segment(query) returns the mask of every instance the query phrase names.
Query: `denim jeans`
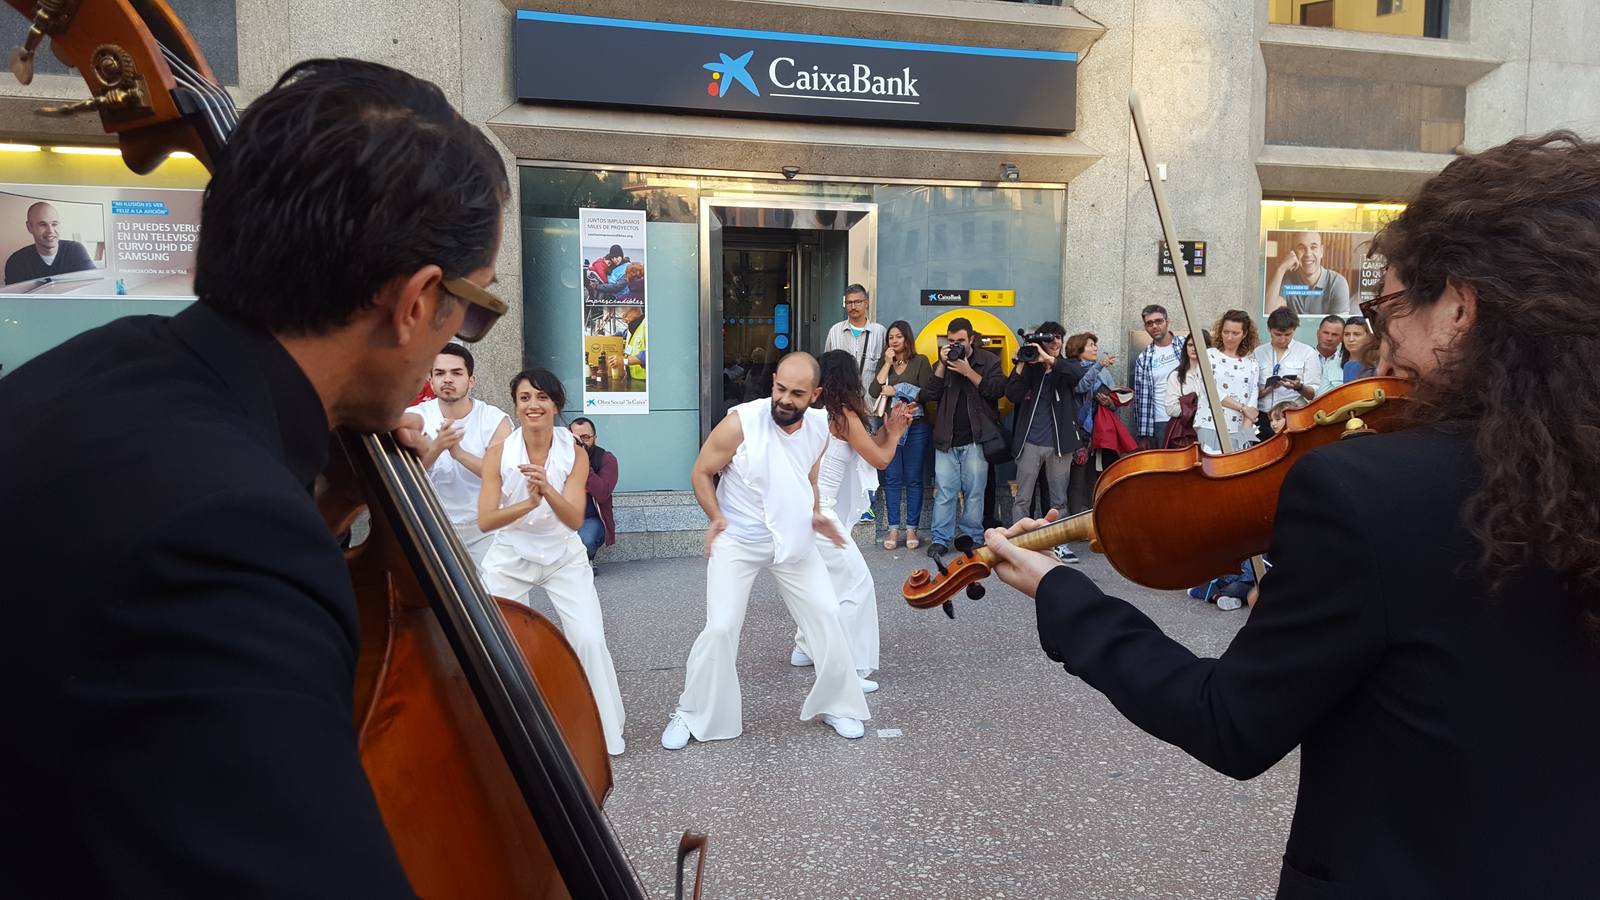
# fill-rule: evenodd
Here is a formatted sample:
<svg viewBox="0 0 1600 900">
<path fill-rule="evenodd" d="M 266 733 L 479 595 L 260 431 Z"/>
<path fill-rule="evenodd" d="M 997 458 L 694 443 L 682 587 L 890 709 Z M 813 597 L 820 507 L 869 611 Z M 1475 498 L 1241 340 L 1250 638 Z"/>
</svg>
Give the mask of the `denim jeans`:
<svg viewBox="0 0 1600 900">
<path fill-rule="evenodd" d="M 578 530 L 578 534 L 587 550 L 588 557 L 592 562 L 605 539 L 605 526 L 601 519 L 595 517 L 585 518 Z"/>
<path fill-rule="evenodd" d="M 931 427 L 926 421 L 917 421 L 911 424 L 901 438 L 893 459 L 883 473 L 882 482 L 884 486 L 888 528 L 897 529 L 901 526 L 902 490 L 905 495 L 905 526 L 910 529 L 920 528 L 924 491 L 924 473 L 929 442 L 931 438 Z"/>
<path fill-rule="evenodd" d="M 932 541 L 949 547 L 957 530 L 981 544 L 983 540 L 982 528 L 984 497 L 988 467 L 980 445 L 971 443 L 945 451 L 935 450 L 935 494 L 932 518 Z M 956 521 L 957 492 L 963 497 L 960 519 Z"/>
</svg>

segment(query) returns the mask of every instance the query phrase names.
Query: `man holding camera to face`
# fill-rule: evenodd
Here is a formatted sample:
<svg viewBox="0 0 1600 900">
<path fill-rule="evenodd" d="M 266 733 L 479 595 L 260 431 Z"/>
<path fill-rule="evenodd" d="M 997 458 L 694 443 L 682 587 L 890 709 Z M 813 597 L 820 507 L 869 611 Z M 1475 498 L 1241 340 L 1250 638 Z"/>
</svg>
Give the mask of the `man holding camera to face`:
<svg viewBox="0 0 1600 900">
<path fill-rule="evenodd" d="M 1075 388 L 1083 378 L 1097 380 L 1102 369 L 1115 363 L 1115 356 L 1105 356 L 1086 368 L 1077 361 L 1065 358 L 1061 352 L 1066 330 L 1057 322 L 1047 321 L 1031 334 L 1019 331 L 1022 341 L 1006 386 L 1006 396 L 1016 408 L 1012 438 L 1012 451 L 1017 467 L 1017 492 L 1013 507 L 1013 521 L 1029 518 L 1040 472 L 1044 473 L 1051 508 L 1067 510 L 1067 491 L 1074 455 L 1083 444 L 1077 428 L 1079 398 Z M 1057 549 L 1057 555 L 1063 562 L 1078 562 L 1074 554 L 1064 545 Z"/>
<path fill-rule="evenodd" d="M 1003 456 L 1005 441 L 999 425 L 997 401 L 1005 392 L 1006 380 L 999 357 L 981 347 L 970 320 L 962 316 L 951 321 L 932 376 L 920 394 L 923 403 L 937 403 L 931 436 L 935 451 L 935 489 L 930 556 L 945 554 L 957 533 L 983 543 L 984 500 L 990 462 L 984 451 L 985 438 L 998 445 Z M 962 495 L 961 515 L 957 522 L 957 495 Z"/>
</svg>

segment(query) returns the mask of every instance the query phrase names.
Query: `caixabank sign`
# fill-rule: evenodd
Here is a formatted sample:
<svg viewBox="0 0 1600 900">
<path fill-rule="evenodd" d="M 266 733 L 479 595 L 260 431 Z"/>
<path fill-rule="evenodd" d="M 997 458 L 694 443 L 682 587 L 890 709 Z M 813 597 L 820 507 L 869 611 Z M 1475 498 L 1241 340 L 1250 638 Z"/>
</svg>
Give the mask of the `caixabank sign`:
<svg viewBox="0 0 1600 900">
<path fill-rule="evenodd" d="M 515 89 L 520 100 L 653 108 L 684 112 L 823 120 L 845 120 L 1063 134 L 1074 129 L 1076 53 L 921 43 L 668 23 L 519 10 L 515 26 Z"/>
</svg>

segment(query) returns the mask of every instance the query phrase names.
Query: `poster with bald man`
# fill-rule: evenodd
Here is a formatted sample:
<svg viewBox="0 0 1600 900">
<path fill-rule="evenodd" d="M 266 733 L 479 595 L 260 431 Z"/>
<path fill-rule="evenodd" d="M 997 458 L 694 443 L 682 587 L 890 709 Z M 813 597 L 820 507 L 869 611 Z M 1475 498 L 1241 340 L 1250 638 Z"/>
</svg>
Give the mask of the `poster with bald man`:
<svg viewBox="0 0 1600 900">
<path fill-rule="evenodd" d="M 134 297 L 192 299 L 192 266 L 199 234 L 201 191 L 184 190 L 25 184 L 0 184 L 0 255 L 5 259 L 0 295 L 45 298 L 64 295 L 73 299 Z"/>
<path fill-rule="evenodd" d="M 1374 233 L 1354 232 L 1269 230 L 1266 236 L 1266 284 L 1264 314 L 1285 306 L 1300 316 L 1319 318 L 1330 314 L 1345 317 L 1357 314 L 1358 302 L 1376 296 L 1376 289 L 1381 280 L 1382 260 L 1367 258 L 1367 251 Z"/>
</svg>

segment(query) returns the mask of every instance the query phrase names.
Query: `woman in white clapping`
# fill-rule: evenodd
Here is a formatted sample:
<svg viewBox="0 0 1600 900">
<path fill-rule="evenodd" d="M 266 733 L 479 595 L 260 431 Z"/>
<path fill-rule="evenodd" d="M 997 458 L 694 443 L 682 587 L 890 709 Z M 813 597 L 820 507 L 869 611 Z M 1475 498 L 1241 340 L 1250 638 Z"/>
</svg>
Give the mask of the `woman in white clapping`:
<svg viewBox="0 0 1600 900">
<path fill-rule="evenodd" d="M 528 605 L 531 588 L 544 588 L 558 615 L 565 637 L 576 653 L 593 691 L 609 753 L 619 756 L 624 750 L 624 712 L 614 667 L 605 639 L 601 610 L 585 546 L 577 534 L 584 518 L 589 454 L 577 452 L 577 442 L 567 428 L 556 425 L 566 397 L 562 383 L 549 371 L 538 367 L 518 374 L 511 382 L 515 423 L 520 427 L 503 442 L 489 447 L 485 453 L 478 516 L 479 529 L 496 534 L 483 562 L 484 587 L 492 594 Z"/>
</svg>

